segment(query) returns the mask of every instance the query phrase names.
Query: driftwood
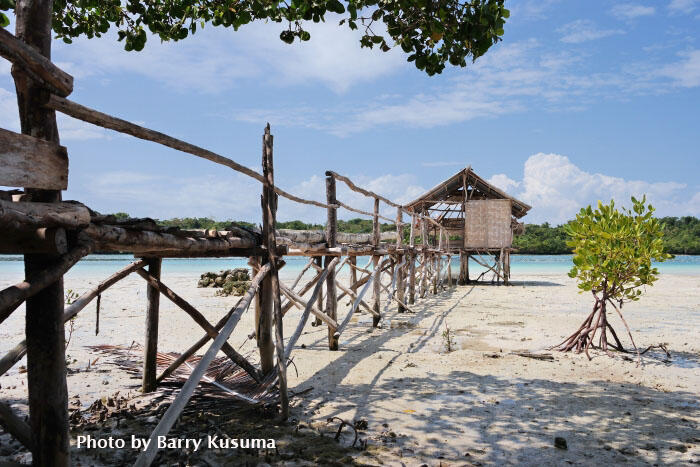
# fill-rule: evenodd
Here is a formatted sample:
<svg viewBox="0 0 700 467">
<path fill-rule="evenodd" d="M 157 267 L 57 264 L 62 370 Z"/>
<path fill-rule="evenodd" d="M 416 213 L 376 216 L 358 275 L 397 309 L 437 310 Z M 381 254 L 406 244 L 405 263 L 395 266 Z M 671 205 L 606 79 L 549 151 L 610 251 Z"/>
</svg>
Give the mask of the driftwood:
<svg viewBox="0 0 700 467">
<path fill-rule="evenodd" d="M 23 73 L 26 73 L 31 78 L 56 94 L 64 97 L 72 93 L 73 87 L 73 77 L 56 66 L 51 61 L 36 50 L 7 31 L 6 29 L 0 28 L 0 55 L 20 67 Z"/>
<path fill-rule="evenodd" d="M 230 335 L 244 312 L 249 306 L 263 279 L 270 272 L 270 263 L 262 266 L 251 282 L 251 288 L 237 306 L 208 350 L 202 357 L 189 378 L 177 395 L 156 427 L 150 435 L 148 448 L 140 454 L 134 465 L 138 467 L 146 467 L 150 466 L 158 451 L 157 442 L 152 442 L 160 436 L 165 436 L 170 430 L 194 392 L 205 373 L 207 368 Z"/>
<path fill-rule="evenodd" d="M 0 185 L 57 190 L 66 190 L 68 180 L 68 160 L 66 148 L 57 144 L 28 135 L 15 133 L 4 129 L 0 129 Z M 0 28 L 0 32 L 5 31 Z"/>
<path fill-rule="evenodd" d="M 260 174 L 232 160 L 205 149 L 170 136 L 94 110 L 53 94 L 45 106 L 75 118 L 89 123 L 133 136 L 142 139 L 158 143 L 177 150 L 188 153 L 230 168 L 266 184 L 265 178 Z M 281 196 L 301 204 L 312 205 L 324 208 L 328 208 L 326 204 L 297 197 L 277 187 L 273 187 L 274 191 Z"/>
</svg>

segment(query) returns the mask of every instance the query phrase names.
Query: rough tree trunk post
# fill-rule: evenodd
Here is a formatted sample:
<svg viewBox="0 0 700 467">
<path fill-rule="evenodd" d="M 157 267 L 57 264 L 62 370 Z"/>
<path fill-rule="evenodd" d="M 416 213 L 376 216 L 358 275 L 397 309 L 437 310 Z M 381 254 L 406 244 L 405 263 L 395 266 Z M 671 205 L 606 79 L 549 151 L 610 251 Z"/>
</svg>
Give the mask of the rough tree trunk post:
<svg viewBox="0 0 700 467">
<path fill-rule="evenodd" d="M 324 300 L 323 283 L 319 287 L 319 292 L 317 300 L 317 305 L 319 310 L 324 310 Z M 321 256 L 315 256 L 314 261 L 315 265 L 322 269 L 323 261 Z M 312 326 L 319 326 L 323 324 L 322 320 L 316 316 L 313 322 L 312 321 Z"/>
<path fill-rule="evenodd" d="M 270 266 L 270 271 L 266 278 L 270 280 L 266 283 L 268 291 L 265 296 L 269 301 L 264 301 L 263 312 L 264 317 L 270 319 L 270 325 L 274 315 L 274 345 L 264 348 L 268 352 L 275 348 L 278 376 L 278 386 L 280 397 L 280 416 L 285 421 L 289 415 L 289 402 L 287 390 L 287 380 L 283 330 L 283 320 L 278 272 L 278 262 L 276 240 L 276 225 L 277 195 L 274 190 L 273 137 L 270 133 L 270 126 L 268 122 L 263 135 L 262 170 L 266 183 L 263 187 L 261 199 L 263 213 L 262 236 L 268 251 Z M 269 334 L 271 326 L 267 328 Z M 268 372 L 263 370 L 264 375 Z"/>
<path fill-rule="evenodd" d="M 142 384 L 142 392 L 147 393 L 156 390 L 156 363 L 158 342 L 159 309 L 160 293 L 158 289 L 149 284 L 147 284 L 147 293 L 146 332 L 145 338 L 143 371 Z M 162 258 L 147 258 L 148 273 L 159 281 L 161 277 Z"/>
<path fill-rule="evenodd" d="M 381 274 L 378 273 L 373 283 L 373 309 L 377 314 L 373 316 L 373 327 L 377 327 L 381 319 L 380 312 L 380 304 L 381 284 L 380 282 Z M 378 216 L 379 214 L 379 199 L 375 197 L 374 202 L 373 231 L 373 239 L 372 243 L 374 248 L 377 249 L 380 243 L 380 228 Z M 378 254 L 373 254 L 372 259 L 375 272 L 379 266 L 379 263 L 381 258 Z"/>
<path fill-rule="evenodd" d="M 357 279 L 357 270 L 352 266 L 357 266 L 357 256 L 350 256 L 349 261 L 351 265 L 350 270 L 350 288 L 353 292 L 353 293 L 357 294 L 357 290 L 358 286 L 356 285 Z"/>
<path fill-rule="evenodd" d="M 63 280 L 59 279 L 26 301 L 27 380 L 30 421 L 34 449 L 32 455 L 34 465 L 70 466 L 69 445 L 70 441 L 67 404 L 68 400 L 67 391 L 65 359 L 65 339 L 63 321 L 64 295 Z M 30 79 L 16 65 L 12 70 L 16 89 L 22 133 L 56 143 L 60 143 L 56 123 L 55 112 L 44 108 L 41 102 L 48 97 L 48 92 Z M 52 0 L 17 0 L 15 8 L 16 36 L 50 59 L 51 55 L 51 27 L 53 4 Z M 32 281 L 57 260 L 57 256 L 42 254 L 24 255 L 26 280 Z M 61 200 L 61 191 L 25 189 L 29 199 L 39 202 L 57 202 Z"/>
<path fill-rule="evenodd" d="M 460 272 L 458 282 L 459 285 L 464 285 L 468 284 L 470 280 L 469 275 L 468 265 L 469 257 L 468 253 L 465 251 L 460 251 Z"/>
<path fill-rule="evenodd" d="M 447 255 L 447 265 L 448 287 L 452 288 L 453 284 L 451 262 L 451 255 Z"/>
<path fill-rule="evenodd" d="M 335 268 L 328 271 L 326 278 L 326 314 L 334 320 L 337 320 L 337 310 L 336 279 Z M 328 207 L 327 212 L 326 241 L 329 248 L 336 248 L 337 218 L 337 208 Z M 332 205 L 336 205 L 336 186 L 335 179 L 331 172 L 326 172 L 326 184 L 327 204 Z M 328 325 L 328 341 L 330 350 L 338 350 L 338 338 L 334 335 L 336 330 Z M 333 256 L 325 256 L 325 266 L 327 267 L 334 258 Z"/>
<path fill-rule="evenodd" d="M 423 257 L 423 261 L 422 265 L 421 270 L 420 297 L 423 298 L 427 290 L 427 282 L 428 260 L 428 246 L 427 229 L 425 224 L 425 220 L 421 216 L 421 242 Z"/>
<path fill-rule="evenodd" d="M 272 323 L 274 311 L 274 290 L 272 281 L 272 274 L 268 273 L 261 283 L 259 293 L 260 306 L 259 307 L 259 316 L 256 316 L 256 334 L 260 357 L 261 370 L 263 375 L 268 375 L 274 368 L 274 343 L 272 337 Z M 261 204 L 263 215 L 263 233 L 262 231 L 263 242 L 266 242 L 269 226 L 267 216 L 270 200 L 268 191 L 264 185 L 261 198 Z M 263 150 L 262 163 L 264 172 L 268 170 L 267 149 L 269 131 L 267 127 L 263 139 Z M 269 257 L 262 256 L 260 261 L 261 265 L 268 263 Z M 274 233 L 274 225 L 272 228 Z"/>
<path fill-rule="evenodd" d="M 403 214 L 401 208 L 397 208 L 397 217 L 396 219 L 397 235 L 396 245 L 397 249 L 397 260 L 399 266 L 403 262 L 404 254 L 398 251 L 403 248 Z M 405 265 L 401 265 L 397 273 L 397 287 L 396 292 L 399 303 L 398 308 L 398 312 L 401 313 L 405 312 L 404 302 L 404 291 L 405 289 L 404 284 L 405 282 L 404 277 Z"/>
<path fill-rule="evenodd" d="M 509 285 L 510 273 L 510 250 L 506 249 L 504 254 L 503 263 L 503 267 L 504 283 L 505 285 Z"/>
<path fill-rule="evenodd" d="M 415 217 L 413 214 L 411 217 L 411 223 L 409 243 L 410 248 L 409 257 L 409 266 L 408 270 L 409 278 L 409 287 L 408 291 L 409 295 L 408 302 L 410 304 L 415 304 L 415 263 L 416 259 L 415 244 Z"/>
</svg>

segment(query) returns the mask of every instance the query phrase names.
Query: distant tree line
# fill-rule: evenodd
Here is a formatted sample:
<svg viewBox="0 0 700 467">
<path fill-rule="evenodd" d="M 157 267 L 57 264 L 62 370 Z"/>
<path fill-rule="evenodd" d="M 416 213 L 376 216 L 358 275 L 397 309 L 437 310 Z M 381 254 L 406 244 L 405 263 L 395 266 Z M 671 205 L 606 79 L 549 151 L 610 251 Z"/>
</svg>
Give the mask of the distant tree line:
<svg viewBox="0 0 700 467">
<path fill-rule="evenodd" d="M 573 251 L 565 244 L 568 238 L 563 225 L 557 226 L 551 226 L 547 223 L 539 224 L 527 224 L 524 234 L 514 237 L 514 247 L 519 248 L 519 253 L 528 254 L 568 254 Z M 683 217 L 664 217 L 659 219 L 664 228 L 664 244 L 666 253 L 681 254 L 700 255 L 700 219 L 690 216 Z"/>
<path fill-rule="evenodd" d="M 542 224 L 526 224 L 525 233 L 514 237 L 514 246 L 523 254 L 571 254 L 571 249 L 565 244 L 568 238 L 563 225 L 552 226 L 548 223 Z M 664 227 L 664 235 L 665 251 L 674 254 L 683 254 L 700 255 L 700 219 L 690 216 L 683 217 L 664 217 L 659 219 Z M 209 229 L 226 230 L 232 223 L 249 229 L 257 226 L 253 223 L 241 221 L 218 221 L 205 217 L 195 218 L 188 217 L 163 220 L 157 220 L 158 224 L 167 227 L 179 227 L 183 229 Z M 338 220 L 338 231 L 352 233 L 372 233 L 372 220 L 355 218 L 346 221 Z M 324 224 L 309 224 L 298 220 L 277 223 L 277 228 L 282 229 L 307 230 L 324 230 Z M 395 225 L 388 223 L 380 223 L 382 232 L 395 230 Z M 404 230 L 404 242 L 408 241 L 409 230 L 407 226 Z M 118 213 L 114 215 L 119 218 L 128 218 L 127 213 Z M 417 237 L 418 244 L 421 238 Z"/>
</svg>

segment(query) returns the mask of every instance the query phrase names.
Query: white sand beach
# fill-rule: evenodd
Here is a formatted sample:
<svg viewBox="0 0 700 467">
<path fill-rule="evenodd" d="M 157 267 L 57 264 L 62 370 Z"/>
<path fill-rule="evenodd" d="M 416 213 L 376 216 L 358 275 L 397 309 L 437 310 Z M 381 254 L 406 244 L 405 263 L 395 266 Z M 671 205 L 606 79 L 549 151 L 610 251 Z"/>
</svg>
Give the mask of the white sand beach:
<svg viewBox="0 0 700 467">
<path fill-rule="evenodd" d="M 328 417 L 367 421 L 367 430 L 359 433 L 368 446 L 363 450 L 348 450 L 355 463 L 373 465 L 541 465 L 629 463 L 635 465 L 667 465 L 700 461 L 700 276 L 663 274 L 638 303 L 627 304 L 623 310 L 639 348 L 666 342 L 673 358 L 664 364 L 662 352 L 651 352 L 640 361 L 631 353 L 628 359 L 593 352 L 591 362 L 584 355 L 552 353 L 554 360 L 539 360 L 511 354 L 516 351 L 544 352 L 576 329 L 591 309 L 591 296 L 579 294 L 574 281 L 562 274 L 515 276 L 512 286 L 457 286 L 419 300 L 411 312 L 399 314 L 392 303 L 379 329 L 373 329 L 368 313 L 356 314 L 340 342 L 340 352 L 328 351 L 325 327 L 307 327 L 293 354 L 295 366 L 289 369 L 289 387 L 295 392 L 310 390 L 292 399 L 292 424 L 333 435 L 339 423 L 325 424 Z M 86 347 L 99 344 L 126 345 L 144 340 L 145 282 L 133 275 L 108 290 L 102 297 L 99 335 L 95 335 L 95 312 L 92 304 L 77 317 L 69 348 L 68 394 L 84 406 L 118 391 L 139 403 L 139 379 L 113 365 Z M 159 350 L 181 352 L 204 334 L 189 317 L 166 299 L 161 299 Z M 214 289 L 196 289 L 196 274 L 169 274 L 165 271 L 163 281 L 199 309 L 213 323 L 237 301 L 236 297 L 216 297 Z M 26 413 L 26 388 L 21 362 L 0 379 L 0 399 L 11 403 L 15 411 Z M 19 310 L 0 327 L 0 349 L 3 353 L 23 339 L 23 311 Z M 245 337 L 253 328 L 252 311 L 245 314 L 230 341 L 245 354 L 255 350 L 255 342 Z M 0 435 L 0 460 L 26 460 L 6 434 Z M 68 276 L 65 288 L 82 292 L 102 278 Z M 292 334 L 300 312 L 294 308 L 285 318 L 285 336 Z M 446 353 L 443 331 L 448 325 L 457 349 Z M 630 341 L 618 317 L 609 316 L 626 345 Z M 568 449 L 554 448 L 554 437 L 564 437 Z M 352 441 L 352 432 L 346 429 L 340 443 L 348 446 Z M 294 456 L 285 458 L 289 465 L 309 463 Z M 219 453 L 209 453 L 209 463 L 223 462 Z M 118 461 L 107 454 L 98 463 L 109 465 Z M 0 286 L 10 285 L 11 277 L 0 277 Z M 235 465 L 238 459 L 231 453 L 225 462 Z M 343 300 L 340 317 L 348 304 Z"/>
</svg>

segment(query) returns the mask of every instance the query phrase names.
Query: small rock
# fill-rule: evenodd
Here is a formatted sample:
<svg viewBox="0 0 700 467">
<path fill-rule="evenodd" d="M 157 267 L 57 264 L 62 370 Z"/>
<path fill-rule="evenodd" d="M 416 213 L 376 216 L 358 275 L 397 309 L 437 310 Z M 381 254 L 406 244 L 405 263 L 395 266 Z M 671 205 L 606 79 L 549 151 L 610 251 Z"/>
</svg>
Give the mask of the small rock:
<svg viewBox="0 0 700 467">
<path fill-rule="evenodd" d="M 103 385 L 109 385 L 109 380 L 105 379 L 102 382 Z"/>
<path fill-rule="evenodd" d="M 555 437 L 554 442 L 554 446 L 559 449 L 566 450 L 568 450 L 568 447 L 566 439 L 562 437 Z"/>
<path fill-rule="evenodd" d="M 683 453 L 687 452 L 687 447 L 684 445 L 674 445 L 669 448 L 672 450 Z"/>
</svg>

